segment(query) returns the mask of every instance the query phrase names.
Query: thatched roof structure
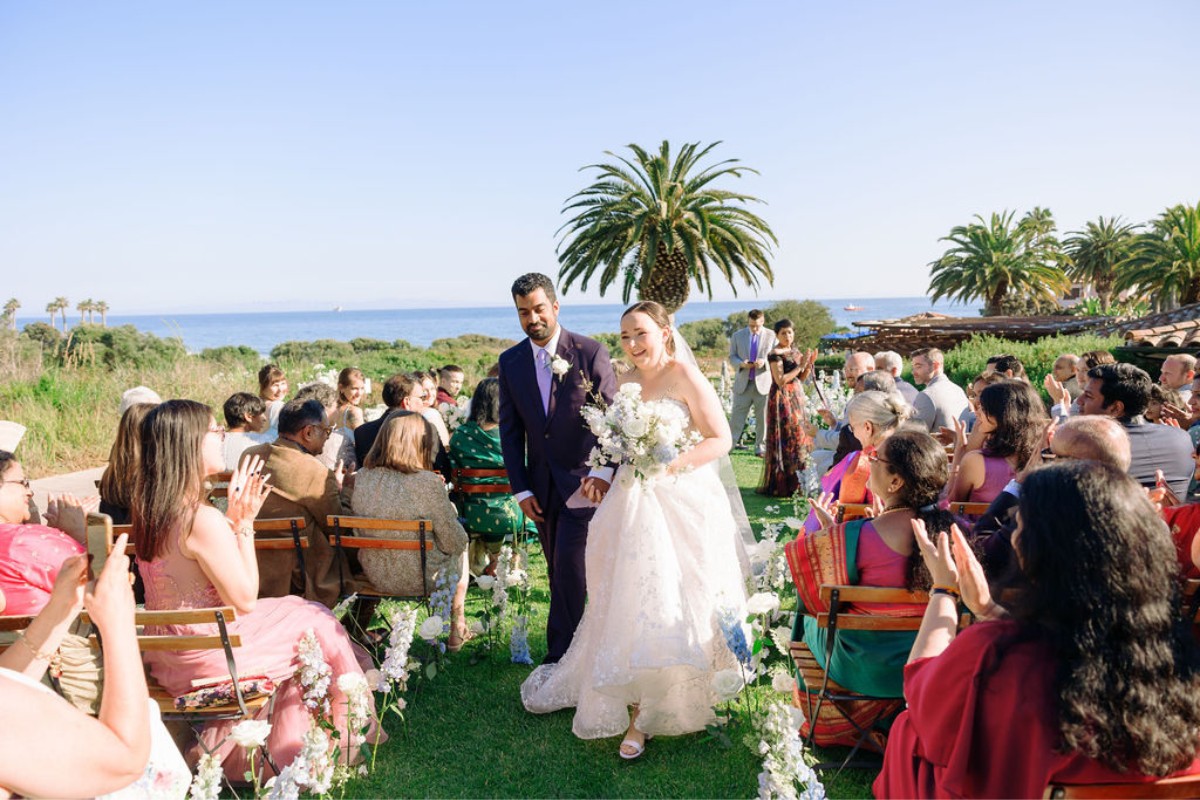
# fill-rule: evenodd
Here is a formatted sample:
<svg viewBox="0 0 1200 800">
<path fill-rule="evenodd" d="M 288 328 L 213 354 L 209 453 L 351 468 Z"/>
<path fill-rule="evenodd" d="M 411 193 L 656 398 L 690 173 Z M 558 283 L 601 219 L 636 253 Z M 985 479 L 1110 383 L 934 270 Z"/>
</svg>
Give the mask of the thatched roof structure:
<svg viewBox="0 0 1200 800">
<path fill-rule="evenodd" d="M 907 357 L 912 351 L 925 347 L 951 348 L 976 335 L 987 334 L 1020 341 L 1031 341 L 1058 333 L 1080 333 L 1096 329 L 1098 320 L 1094 318 L 1055 316 L 1031 317 L 953 317 L 932 312 L 925 312 L 900 319 L 861 321 L 852 323 L 860 332 L 825 336 L 823 341 L 835 347 L 851 347 L 870 351 L 893 350 Z M 1104 317 L 1103 322 L 1116 321 Z"/>
</svg>

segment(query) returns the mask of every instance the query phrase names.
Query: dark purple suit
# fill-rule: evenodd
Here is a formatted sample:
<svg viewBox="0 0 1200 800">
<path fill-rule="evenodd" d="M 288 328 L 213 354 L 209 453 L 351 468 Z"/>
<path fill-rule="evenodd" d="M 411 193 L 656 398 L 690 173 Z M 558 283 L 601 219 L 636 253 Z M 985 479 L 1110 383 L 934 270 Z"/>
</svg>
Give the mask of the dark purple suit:
<svg viewBox="0 0 1200 800">
<path fill-rule="evenodd" d="M 528 339 L 502 353 L 499 359 L 500 434 L 504 461 L 513 494 L 531 490 L 542 509 L 545 520 L 537 525 L 549 572 L 551 600 L 547 626 L 548 651 L 546 662 L 556 661 L 566 652 L 583 613 L 586 596 L 585 554 L 587 531 L 594 508 L 567 509 L 564 502 L 576 491 L 590 470 L 586 462 L 596 440 L 584 423 L 580 410 L 591 401 L 586 383 L 608 403 L 615 393 L 616 383 L 607 348 L 592 339 L 561 329 L 556 354 L 571 365 L 566 375 L 552 377 L 548 412 L 543 409 L 538 387 L 533 347 Z"/>
</svg>

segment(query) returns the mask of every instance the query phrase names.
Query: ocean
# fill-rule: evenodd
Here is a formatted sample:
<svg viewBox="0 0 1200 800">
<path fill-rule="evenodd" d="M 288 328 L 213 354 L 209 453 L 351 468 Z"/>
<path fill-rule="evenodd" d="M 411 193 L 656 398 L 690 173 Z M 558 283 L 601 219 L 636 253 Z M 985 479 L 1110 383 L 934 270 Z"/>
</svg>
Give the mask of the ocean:
<svg viewBox="0 0 1200 800">
<path fill-rule="evenodd" d="M 247 345 L 265 356 L 280 342 L 298 340 L 372 338 L 390 342 L 399 339 L 427 348 L 433 340 L 474 333 L 517 340 L 523 336 L 512 306 L 468 308 L 400 309 L 200 314 L 178 314 L 108 315 L 109 326 L 129 324 L 160 337 L 179 337 L 190 352 L 226 345 Z M 849 326 L 853 320 L 889 319 L 931 310 L 953 315 L 976 316 L 976 307 L 944 302 L 934 305 L 925 297 L 897 298 L 837 298 L 820 300 L 829 308 L 839 326 Z M 618 331 L 622 304 L 575 304 L 567 297 L 563 302 L 559 320 L 567 328 L 587 335 Z M 771 300 L 751 299 L 738 301 L 690 302 L 677 314 L 677 323 L 720 317 L 755 307 L 769 307 Z M 48 319 L 44 317 L 18 317 L 18 326 Z M 861 311 L 845 311 L 844 307 L 851 304 L 863 307 Z M 68 314 L 68 322 L 74 324 L 73 315 Z"/>
</svg>

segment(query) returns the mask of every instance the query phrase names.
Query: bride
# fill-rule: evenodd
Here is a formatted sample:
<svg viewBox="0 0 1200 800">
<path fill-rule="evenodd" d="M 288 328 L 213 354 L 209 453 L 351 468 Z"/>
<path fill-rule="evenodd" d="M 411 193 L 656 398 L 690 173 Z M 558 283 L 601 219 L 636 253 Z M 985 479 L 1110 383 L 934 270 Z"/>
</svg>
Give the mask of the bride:
<svg viewBox="0 0 1200 800">
<path fill-rule="evenodd" d="M 621 318 L 621 345 L 634 368 L 620 378 L 620 383 L 639 383 L 644 401 L 679 404 L 704 439 L 669 465 L 667 475 L 643 484 L 635 479 L 630 466 L 621 466 L 589 527 L 586 555 L 588 605 L 568 651 L 558 663 L 539 666 L 521 686 L 525 709 L 538 714 L 575 706 L 573 733 L 582 739 L 603 738 L 626 733 L 619 749 L 623 759 L 640 757 L 648 737 L 698 732 L 714 721 L 713 706 L 719 701 L 711 685 L 714 672 L 738 666 L 715 621 L 718 609 L 729 608 L 738 619 L 745 619 L 745 588 L 736 545 L 738 533 L 715 462 L 730 449 L 731 433 L 715 390 L 696 366 L 675 359 L 672 333 L 665 310 L 655 302 L 637 302 Z"/>
</svg>

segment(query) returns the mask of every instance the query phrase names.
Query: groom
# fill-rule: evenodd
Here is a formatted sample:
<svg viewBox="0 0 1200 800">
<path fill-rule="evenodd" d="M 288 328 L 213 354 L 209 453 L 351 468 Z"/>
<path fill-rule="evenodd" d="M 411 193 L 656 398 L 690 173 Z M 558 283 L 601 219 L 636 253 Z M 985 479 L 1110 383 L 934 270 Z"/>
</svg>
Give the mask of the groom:
<svg viewBox="0 0 1200 800">
<path fill-rule="evenodd" d="M 528 337 L 499 356 L 499 421 L 503 456 L 511 488 L 524 513 L 536 523 L 548 567 L 551 599 L 547 627 L 548 651 L 544 663 L 557 662 L 566 651 L 583 614 L 586 596 L 585 553 L 587 530 L 595 507 L 567 507 L 567 500 L 581 488 L 588 497 L 602 496 L 610 484 L 611 470 L 589 471 L 586 462 L 596 440 L 584 423 L 580 413 L 592 392 L 611 402 L 616 382 L 606 347 L 591 339 L 565 330 L 557 322 L 559 307 L 552 281 L 544 275 L 530 272 L 514 281 L 511 291 L 521 324 Z"/>
</svg>

